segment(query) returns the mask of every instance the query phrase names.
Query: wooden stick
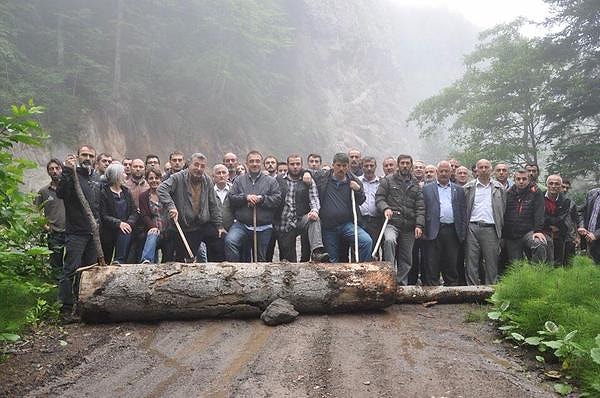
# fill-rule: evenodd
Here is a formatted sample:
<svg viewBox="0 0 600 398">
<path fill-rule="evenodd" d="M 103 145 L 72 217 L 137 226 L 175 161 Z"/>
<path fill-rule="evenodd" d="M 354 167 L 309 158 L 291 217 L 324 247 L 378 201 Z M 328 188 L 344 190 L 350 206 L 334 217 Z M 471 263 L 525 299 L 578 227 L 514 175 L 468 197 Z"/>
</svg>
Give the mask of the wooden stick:
<svg viewBox="0 0 600 398">
<path fill-rule="evenodd" d="M 253 208 L 253 253 L 252 257 L 254 263 L 258 262 L 257 247 L 257 214 L 256 205 L 254 205 Z"/>
<path fill-rule="evenodd" d="M 185 236 L 183 232 L 177 219 L 178 218 L 173 218 L 174 222 L 177 228 L 181 238 L 184 244 L 189 256 L 189 258 L 193 260 L 194 258 L 194 256 L 192 252 Z"/>
<path fill-rule="evenodd" d="M 358 263 L 359 262 L 358 241 L 358 227 L 357 214 L 356 207 L 355 192 L 350 187 L 351 191 L 352 207 L 353 212 L 354 230 L 354 238 L 355 258 L 355 262 Z"/>
<path fill-rule="evenodd" d="M 384 223 L 382 227 L 381 231 L 376 242 L 374 249 L 372 253 L 372 257 L 375 257 L 381 243 L 382 239 L 384 235 L 384 232 L 389 221 L 390 220 L 386 217 L 384 217 Z"/>
</svg>

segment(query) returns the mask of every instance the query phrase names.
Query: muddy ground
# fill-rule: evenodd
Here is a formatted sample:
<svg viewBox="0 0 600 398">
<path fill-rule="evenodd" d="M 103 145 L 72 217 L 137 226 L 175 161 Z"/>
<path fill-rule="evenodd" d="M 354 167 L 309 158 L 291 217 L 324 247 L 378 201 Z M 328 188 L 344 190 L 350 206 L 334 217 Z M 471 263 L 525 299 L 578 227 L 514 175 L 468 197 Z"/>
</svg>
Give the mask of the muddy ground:
<svg viewBox="0 0 600 398">
<path fill-rule="evenodd" d="M 530 361 L 519 356 L 519 352 L 497 342 L 493 327 L 488 322 L 466 323 L 465 318 L 477 305 L 458 305 L 439 305 L 429 308 L 418 305 L 396 305 L 380 313 L 321 316 L 300 316 L 294 323 L 275 327 L 266 326 L 259 320 L 210 320 L 154 323 L 127 323 L 112 325 L 71 325 L 64 327 L 64 333 L 57 327 L 45 329 L 14 348 L 14 355 L 0 366 L 0 396 L 120 397 L 363 397 L 553 397 L 551 384 L 540 379 L 540 373 Z"/>
</svg>

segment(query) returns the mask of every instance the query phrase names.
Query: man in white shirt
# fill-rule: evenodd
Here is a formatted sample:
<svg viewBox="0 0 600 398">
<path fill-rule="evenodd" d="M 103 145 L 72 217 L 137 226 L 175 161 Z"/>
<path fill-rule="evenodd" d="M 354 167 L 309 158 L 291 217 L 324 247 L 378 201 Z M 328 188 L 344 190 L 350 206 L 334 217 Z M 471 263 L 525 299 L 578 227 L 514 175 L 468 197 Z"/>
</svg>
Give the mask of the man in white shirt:
<svg viewBox="0 0 600 398">
<path fill-rule="evenodd" d="M 358 178 L 362 182 L 366 197 L 365 202 L 359 207 L 362 218 L 362 226 L 370 236 L 373 242 L 376 242 L 383 224 L 383 217 L 377 210 L 375 202 L 375 194 L 379 186 L 380 178 L 376 176 L 377 163 L 375 158 L 371 156 L 366 156 L 362 159 L 363 175 Z"/>
<path fill-rule="evenodd" d="M 466 201 L 468 223 L 466 242 L 466 264 L 465 269 L 467 285 L 479 285 L 479 266 L 481 257 L 483 257 L 483 283 L 487 285 L 496 283 L 498 274 L 498 261 L 506 204 L 506 192 L 500 183 L 491 179 L 492 166 L 490 161 L 486 159 L 481 159 L 476 163 L 477 178 L 464 186 Z"/>
</svg>

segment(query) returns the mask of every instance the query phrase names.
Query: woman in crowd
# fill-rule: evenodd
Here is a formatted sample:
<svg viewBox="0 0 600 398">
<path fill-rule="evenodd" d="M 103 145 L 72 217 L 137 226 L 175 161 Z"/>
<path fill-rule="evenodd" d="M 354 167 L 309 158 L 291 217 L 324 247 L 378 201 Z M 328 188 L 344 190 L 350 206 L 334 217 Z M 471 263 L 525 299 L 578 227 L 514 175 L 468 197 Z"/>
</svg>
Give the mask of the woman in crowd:
<svg viewBox="0 0 600 398">
<path fill-rule="evenodd" d="M 139 198 L 140 214 L 143 226 L 146 232 L 146 239 L 141 258 L 141 263 L 158 263 L 157 249 L 160 241 L 161 233 L 164 229 L 163 227 L 165 220 L 162 209 L 162 205 L 158 198 L 157 189 L 161 182 L 162 178 L 162 174 L 159 169 L 151 168 L 145 172 L 145 179 L 149 185 L 149 189 L 141 194 Z"/>
<path fill-rule="evenodd" d="M 119 264 L 125 262 L 128 253 L 132 229 L 137 219 L 137 210 L 135 206 L 131 195 L 128 189 L 124 186 L 125 180 L 124 166 L 119 163 L 115 163 L 108 166 L 105 173 L 106 183 L 102 185 L 100 192 L 101 242 L 104 255 L 107 261 L 113 259 L 113 263 Z"/>
</svg>

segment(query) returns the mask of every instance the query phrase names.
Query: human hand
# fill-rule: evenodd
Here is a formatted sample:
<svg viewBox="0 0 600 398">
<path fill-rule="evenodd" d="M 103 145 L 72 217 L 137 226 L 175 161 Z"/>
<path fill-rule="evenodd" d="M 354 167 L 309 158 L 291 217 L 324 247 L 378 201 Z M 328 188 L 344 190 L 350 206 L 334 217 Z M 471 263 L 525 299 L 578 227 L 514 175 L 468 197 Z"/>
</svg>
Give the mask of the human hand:
<svg viewBox="0 0 600 398">
<path fill-rule="evenodd" d="M 148 231 L 149 234 L 153 234 L 158 235 L 160 234 L 160 230 L 158 228 L 154 227 L 152 229 L 151 227 Z"/>
<path fill-rule="evenodd" d="M 308 214 L 308 219 L 312 221 L 315 221 L 319 219 L 319 215 L 317 211 L 315 210 L 311 210 Z"/>
<path fill-rule="evenodd" d="M 176 208 L 173 208 L 169 210 L 169 217 L 172 219 L 177 220 L 178 218 L 178 212 Z"/>
<path fill-rule="evenodd" d="M 224 235 L 227 234 L 227 231 L 223 228 L 222 227 L 218 229 L 218 238 L 220 238 Z"/>
<path fill-rule="evenodd" d="M 391 220 L 391 219 L 393 215 L 393 211 L 390 209 L 386 209 L 384 212 L 384 216 L 389 220 Z"/>
<path fill-rule="evenodd" d="M 360 186 L 357 182 L 352 180 L 349 185 L 352 190 L 354 191 L 358 191 L 360 190 Z"/>
<path fill-rule="evenodd" d="M 127 234 L 131 233 L 132 229 L 130 225 L 128 223 L 124 222 L 120 222 L 119 227 L 121 231 L 125 234 Z"/>
<path fill-rule="evenodd" d="M 312 177 L 310 173 L 311 172 L 305 172 L 303 175 L 303 182 L 307 185 L 311 185 L 312 181 Z"/>
<path fill-rule="evenodd" d="M 535 232 L 537 233 L 533 233 L 533 238 L 534 240 L 538 240 L 545 244 L 547 243 L 546 236 L 541 232 Z"/>
<path fill-rule="evenodd" d="M 415 230 L 415 237 L 416 239 L 420 239 L 421 238 L 423 234 L 423 230 L 419 227 L 416 227 Z"/>
</svg>

